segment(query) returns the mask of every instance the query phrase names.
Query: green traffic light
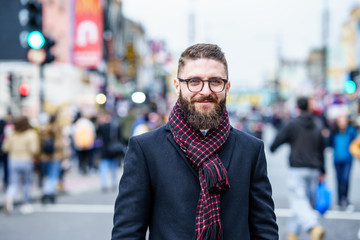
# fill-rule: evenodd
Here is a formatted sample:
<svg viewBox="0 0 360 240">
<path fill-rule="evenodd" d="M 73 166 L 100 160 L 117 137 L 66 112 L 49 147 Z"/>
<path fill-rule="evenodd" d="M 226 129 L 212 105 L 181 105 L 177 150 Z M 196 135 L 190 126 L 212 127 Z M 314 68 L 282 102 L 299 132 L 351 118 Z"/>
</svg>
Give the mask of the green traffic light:
<svg viewBox="0 0 360 240">
<path fill-rule="evenodd" d="M 345 92 L 349 94 L 351 94 L 355 92 L 356 90 L 356 86 L 355 82 L 351 80 L 347 80 L 345 83 Z"/>
<path fill-rule="evenodd" d="M 45 39 L 42 33 L 38 31 L 31 31 L 27 36 L 27 42 L 30 47 L 34 49 L 39 49 L 44 46 L 45 40 Z"/>
</svg>

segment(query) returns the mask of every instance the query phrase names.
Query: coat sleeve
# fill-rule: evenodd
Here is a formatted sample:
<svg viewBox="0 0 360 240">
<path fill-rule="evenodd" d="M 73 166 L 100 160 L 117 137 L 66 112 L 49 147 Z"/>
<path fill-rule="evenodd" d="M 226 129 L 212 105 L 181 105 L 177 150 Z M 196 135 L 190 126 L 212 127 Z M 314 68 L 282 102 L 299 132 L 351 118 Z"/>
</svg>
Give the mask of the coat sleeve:
<svg viewBox="0 0 360 240">
<path fill-rule="evenodd" d="M 124 172 L 119 185 L 119 192 L 115 204 L 115 209 L 113 221 L 112 240 L 132 240 L 145 239 L 146 232 L 149 224 L 151 204 L 152 199 L 149 173 L 144 154 L 138 142 L 135 137 L 130 139 L 129 145 L 124 162 Z"/>
<path fill-rule="evenodd" d="M 6 153 L 8 153 L 10 149 L 10 145 L 11 139 L 10 140 L 11 136 L 9 135 L 5 137 L 4 140 L 3 145 L 2 143 L 2 148 L 1 150 Z"/>
<path fill-rule="evenodd" d="M 31 130 L 31 131 L 29 135 L 29 151 L 32 156 L 34 156 L 39 153 L 40 149 L 39 143 L 39 139 L 38 135 L 35 130 Z"/>
<path fill-rule="evenodd" d="M 270 182 L 268 178 L 267 169 L 266 159 L 264 151 L 264 143 L 259 150 L 259 154 L 257 160 L 252 167 L 250 194 L 249 224 L 250 227 L 251 239 L 261 239 L 274 240 L 279 238 L 278 233 L 278 227 L 276 221 L 276 217 L 274 211 L 274 203 L 272 197 L 272 191 Z"/>
<path fill-rule="evenodd" d="M 290 142 L 292 130 L 291 132 L 290 127 L 290 123 L 287 123 L 284 127 L 279 130 L 275 138 L 270 147 L 270 151 L 272 152 L 276 151 L 277 148 L 281 145 L 285 143 L 286 143 Z"/>
</svg>

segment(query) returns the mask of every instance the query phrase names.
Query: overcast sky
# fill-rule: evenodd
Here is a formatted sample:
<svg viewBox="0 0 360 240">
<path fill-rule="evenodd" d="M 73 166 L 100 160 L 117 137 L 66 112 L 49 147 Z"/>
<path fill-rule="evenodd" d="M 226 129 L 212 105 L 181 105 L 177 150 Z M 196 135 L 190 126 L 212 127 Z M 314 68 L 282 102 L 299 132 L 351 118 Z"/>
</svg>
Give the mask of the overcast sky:
<svg viewBox="0 0 360 240">
<path fill-rule="evenodd" d="M 360 4 L 360 0 L 237 0 L 132 0 L 123 0 L 124 12 L 125 16 L 144 25 L 148 37 L 165 40 L 168 47 L 177 59 L 180 53 L 191 43 L 189 19 L 190 13 L 194 13 L 195 42 L 208 42 L 218 44 L 226 54 L 229 65 L 229 73 L 233 88 L 257 88 L 261 85 L 265 75 L 275 67 L 278 53 L 289 59 L 304 59 L 312 49 L 321 47 L 323 43 L 322 36 L 322 18 L 325 6 L 328 5 L 329 13 L 329 45 L 333 45 L 339 42 L 340 38 L 341 26 L 347 18 L 352 7 Z"/>
</svg>

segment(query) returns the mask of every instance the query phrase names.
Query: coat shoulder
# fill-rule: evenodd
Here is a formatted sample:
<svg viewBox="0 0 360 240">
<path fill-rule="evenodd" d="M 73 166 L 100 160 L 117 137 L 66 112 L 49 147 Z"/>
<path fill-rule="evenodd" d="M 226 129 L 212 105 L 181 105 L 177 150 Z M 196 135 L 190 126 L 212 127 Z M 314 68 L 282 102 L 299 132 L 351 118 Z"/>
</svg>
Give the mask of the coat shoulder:
<svg viewBox="0 0 360 240">
<path fill-rule="evenodd" d="M 166 127 L 166 125 L 160 127 L 145 133 L 131 137 L 131 139 L 135 140 L 139 142 L 156 142 L 161 141 L 164 137 L 165 139 L 168 134 L 172 134 L 171 133 Z"/>
<path fill-rule="evenodd" d="M 230 134 L 232 134 L 236 139 L 238 141 L 241 143 L 253 145 L 263 145 L 263 141 L 260 139 L 247 133 L 242 131 L 235 128 L 231 128 L 231 130 Z"/>
</svg>

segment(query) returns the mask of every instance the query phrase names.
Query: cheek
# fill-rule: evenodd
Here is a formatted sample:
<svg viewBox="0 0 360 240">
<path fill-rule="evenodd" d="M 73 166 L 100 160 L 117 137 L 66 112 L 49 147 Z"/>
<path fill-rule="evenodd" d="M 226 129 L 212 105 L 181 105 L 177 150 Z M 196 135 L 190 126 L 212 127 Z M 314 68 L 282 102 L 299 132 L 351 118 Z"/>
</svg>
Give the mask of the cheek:
<svg viewBox="0 0 360 240">
<path fill-rule="evenodd" d="M 214 94 L 215 95 L 213 95 L 215 99 L 216 97 L 216 99 L 218 103 L 225 98 L 226 98 L 226 94 Z"/>
<path fill-rule="evenodd" d="M 189 101 L 190 101 L 196 98 L 196 93 L 188 92 L 190 91 L 180 89 L 179 93 L 179 97 L 181 97 L 186 100 Z"/>
</svg>

